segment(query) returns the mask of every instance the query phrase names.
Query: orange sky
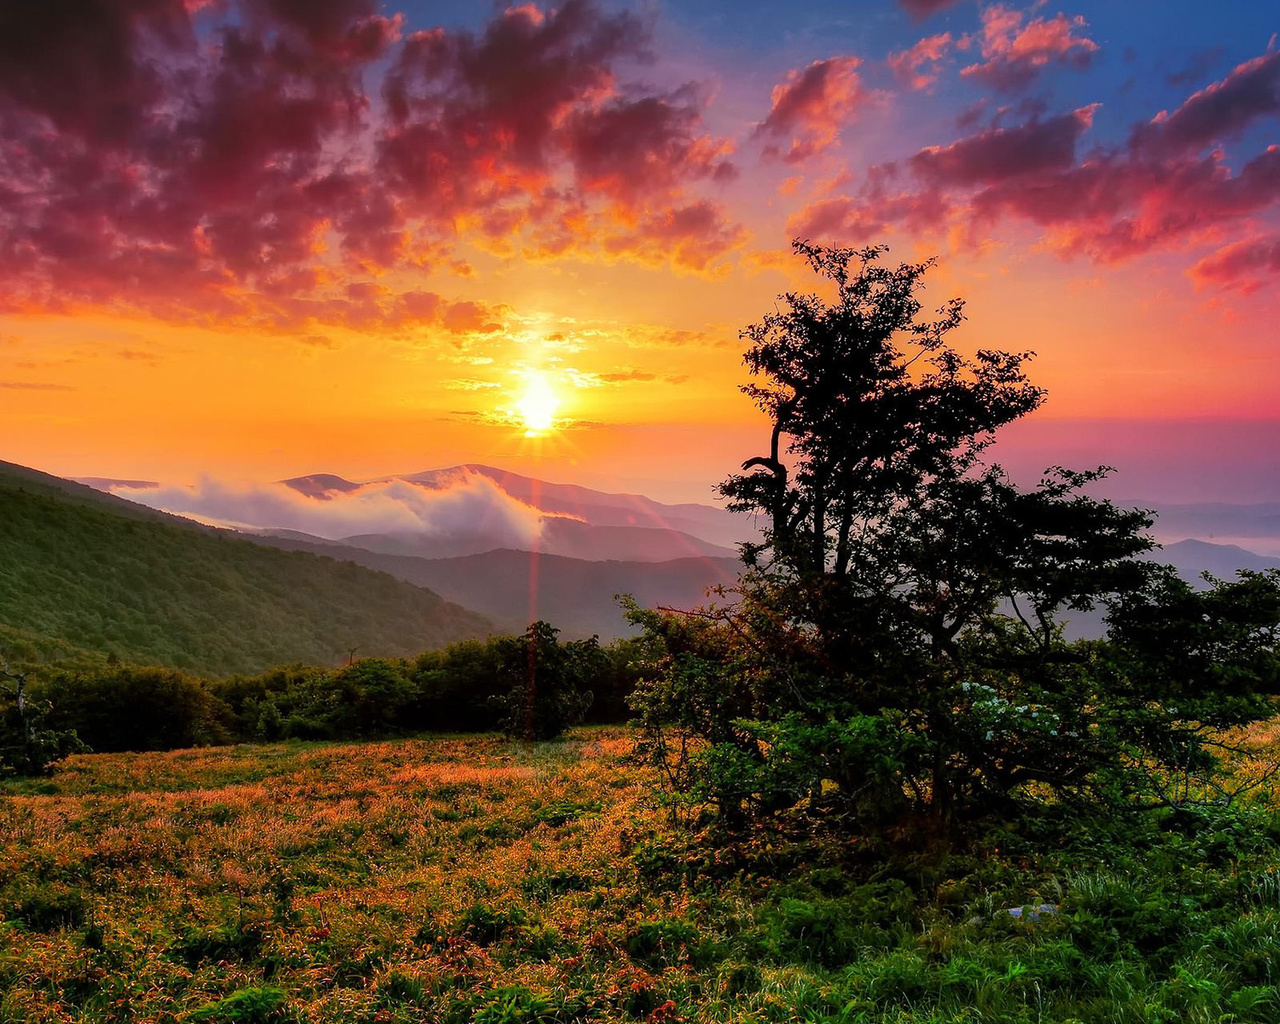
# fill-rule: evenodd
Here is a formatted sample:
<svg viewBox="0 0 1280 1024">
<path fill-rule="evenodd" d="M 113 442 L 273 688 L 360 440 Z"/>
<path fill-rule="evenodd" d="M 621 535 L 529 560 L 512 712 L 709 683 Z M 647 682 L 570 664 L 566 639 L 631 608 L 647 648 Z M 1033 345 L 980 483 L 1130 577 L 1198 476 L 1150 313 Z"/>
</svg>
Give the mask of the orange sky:
<svg viewBox="0 0 1280 1024">
<path fill-rule="evenodd" d="M 1036 350 L 1031 376 L 1050 390 L 1045 421 L 1222 422 L 1242 481 L 1276 475 L 1256 424 L 1276 421 L 1280 176 L 1280 58 L 1259 24 L 1220 25 L 1219 38 L 1147 44 L 1139 26 L 1092 4 L 1085 13 L 939 2 L 884 3 L 877 26 L 855 31 L 813 3 L 806 34 L 719 39 L 683 4 L 656 16 L 622 3 L 524 7 L 435 27 L 426 8 L 326 0 L 304 9 L 274 0 L 208 6 L 122 0 L 107 27 L 16 5 L 0 17 L 0 120 L 7 135 L 0 185 L 0 458 L 61 474 L 187 481 L 201 474 L 262 480 L 327 470 L 354 478 L 485 461 L 550 478 L 699 501 L 764 439 L 763 425 L 743 396 L 738 329 L 767 312 L 777 292 L 814 284 L 786 246 L 796 233 L 839 244 L 890 243 L 892 260 L 938 256 L 925 303 L 964 296 L 969 317 L 956 346 Z M 543 436 L 527 438 L 517 408 L 532 379 L 556 396 L 555 426 Z"/>
</svg>

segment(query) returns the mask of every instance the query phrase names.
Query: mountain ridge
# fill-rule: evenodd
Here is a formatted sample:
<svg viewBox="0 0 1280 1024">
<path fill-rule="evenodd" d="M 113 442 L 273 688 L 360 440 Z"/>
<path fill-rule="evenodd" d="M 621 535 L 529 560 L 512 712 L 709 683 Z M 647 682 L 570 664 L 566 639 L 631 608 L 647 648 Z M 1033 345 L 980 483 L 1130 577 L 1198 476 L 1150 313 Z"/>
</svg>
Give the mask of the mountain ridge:
<svg viewBox="0 0 1280 1024">
<path fill-rule="evenodd" d="M 159 664 L 212 675 L 256 671 L 292 661 L 334 665 L 355 646 L 365 654 L 407 655 L 493 630 L 489 619 L 388 574 L 313 553 L 269 550 L 241 535 L 204 526 L 25 467 L 5 462 L 0 468 L 0 641 L 7 657 L 28 659 L 59 650 L 76 659 L 104 659 L 111 655 L 133 662 Z"/>
</svg>

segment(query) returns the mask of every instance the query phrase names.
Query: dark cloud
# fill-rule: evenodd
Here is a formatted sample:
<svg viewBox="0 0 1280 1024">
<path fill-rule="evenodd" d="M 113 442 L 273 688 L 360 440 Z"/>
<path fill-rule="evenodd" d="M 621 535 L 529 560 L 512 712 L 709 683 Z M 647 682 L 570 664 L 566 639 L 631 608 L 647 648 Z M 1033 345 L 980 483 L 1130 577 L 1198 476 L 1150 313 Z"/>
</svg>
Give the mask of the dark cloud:
<svg viewBox="0 0 1280 1024">
<path fill-rule="evenodd" d="M 567 128 L 569 153 L 578 183 L 589 191 L 604 193 L 629 206 L 640 203 L 647 194 L 669 192 L 690 179 L 706 178 L 721 182 L 732 180 L 739 173 L 727 158 L 730 148 L 726 142 L 714 140 L 699 133 L 701 100 L 694 89 L 688 87 L 669 96 L 652 96 L 634 100 L 617 100 L 598 109 L 579 111 L 571 120 Z"/>
<path fill-rule="evenodd" d="M 1211 143 L 1238 138 L 1246 128 L 1258 120 L 1280 115 L 1280 50 L 1261 56 L 1238 66 L 1224 79 L 1194 94 L 1171 114 L 1163 113 L 1150 121 L 1136 127 L 1131 137 L 1131 144 L 1135 149 L 1158 156 L 1200 151 Z"/>
<path fill-rule="evenodd" d="M 165 91 L 164 79 L 155 62 L 178 51 L 188 51 L 195 45 L 190 18 L 182 0 L 18 0 L 0 5 L 0 93 L 13 109 L 47 117 L 57 129 L 96 143 L 119 146 L 138 139 Z"/>
<path fill-rule="evenodd" d="M 921 20 L 956 4 L 960 0 L 898 0 L 899 4 L 914 18 Z"/>
<path fill-rule="evenodd" d="M 379 5 L 372 0 L 247 0 L 245 5 L 251 16 L 299 34 L 305 41 L 307 48 L 345 63 L 361 63 L 381 57 L 399 34 L 403 18 L 400 14 L 390 18 L 377 14 Z"/>
<path fill-rule="evenodd" d="M 1068 168 L 1074 164 L 1076 144 L 1092 122 L 1095 107 L 1085 107 L 1068 114 L 1011 128 L 994 128 L 965 138 L 945 147 L 929 147 L 915 154 L 907 163 L 923 182 L 938 186 L 991 184 L 1009 179 Z"/>
</svg>

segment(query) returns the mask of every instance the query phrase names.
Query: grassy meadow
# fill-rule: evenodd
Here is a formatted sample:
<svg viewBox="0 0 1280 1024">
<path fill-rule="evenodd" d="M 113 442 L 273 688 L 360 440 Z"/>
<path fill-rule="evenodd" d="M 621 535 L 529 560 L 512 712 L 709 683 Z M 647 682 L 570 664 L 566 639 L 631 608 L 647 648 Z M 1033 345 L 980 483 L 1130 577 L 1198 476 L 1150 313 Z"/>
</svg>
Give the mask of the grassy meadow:
<svg viewBox="0 0 1280 1024">
<path fill-rule="evenodd" d="M 904 833 L 870 844 L 790 831 L 704 846 L 654 803 L 655 782 L 628 757 L 635 737 L 626 729 L 583 729 L 561 743 L 528 745 L 491 737 L 411 739 L 367 744 L 305 743 L 72 756 L 50 778 L 5 782 L 0 794 L 0 1021 L 474 1021 L 490 1024 L 543 1021 L 1264 1022 L 1280 1017 L 1280 876 L 1274 859 L 1280 821 L 1263 803 L 1231 812 L 1185 811 L 1112 832 L 1055 817 L 994 832 L 958 851 Z M 1054 911 L 1016 916 L 1008 909 L 1044 904 Z"/>
</svg>

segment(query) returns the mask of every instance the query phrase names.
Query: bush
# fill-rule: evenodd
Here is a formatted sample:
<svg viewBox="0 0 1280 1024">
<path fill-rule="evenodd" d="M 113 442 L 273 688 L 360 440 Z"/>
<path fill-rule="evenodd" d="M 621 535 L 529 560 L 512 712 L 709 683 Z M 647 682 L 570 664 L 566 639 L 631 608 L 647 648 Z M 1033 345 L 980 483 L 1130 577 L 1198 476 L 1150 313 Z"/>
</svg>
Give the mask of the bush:
<svg viewBox="0 0 1280 1024">
<path fill-rule="evenodd" d="M 509 690 L 495 701 L 500 713 L 500 724 L 506 734 L 529 740 L 546 740 L 558 738 L 566 728 L 582 721 L 593 698 L 590 686 L 593 679 L 608 668 L 608 658 L 599 648 L 598 638 L 562 643 L 557 640 L 559 631 L 543 620 L 531 624 L 522 636 L 501 638 L 495 641 L 500 675 L 508 682 Z"/>
<path fill-rule="evenodd" d="M 234 719 L 230 709 L 199 680 L 172 669 L 127 667 L 101 669 L 92 673 L 57 674 L 40 685 L 38 693 L 53 705 L 48 722 L 55 728 L 73 731 L 92 748 L 100 752 L 160 750 L 229 742 Z"/>
</svg>

